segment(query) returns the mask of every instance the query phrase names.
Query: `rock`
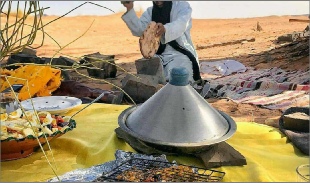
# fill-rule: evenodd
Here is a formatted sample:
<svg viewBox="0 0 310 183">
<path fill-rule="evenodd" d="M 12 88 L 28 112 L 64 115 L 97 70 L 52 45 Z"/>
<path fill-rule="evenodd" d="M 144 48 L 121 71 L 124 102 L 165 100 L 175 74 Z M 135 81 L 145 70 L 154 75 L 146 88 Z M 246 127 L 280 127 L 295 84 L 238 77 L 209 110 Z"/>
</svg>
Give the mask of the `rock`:
<svg viewBox="0 0 310 183">
<path fill-rule="evenodd" d="M 129 74 L 127 74 L 127 76 L 121 81 L 122 83 L 122 89 L 133 99 L 135 103 L 142 103 L 149 99 L 152 96 L 163 86 L 159 84 L 158 83 L 158 78 L 157 76 L 145 75 L 141 74 L 137 75 L 140 79 L 133 76 Z M 128 100 L 127 96 L 126 97 Z"/>
<path fill-rule="evenodd" d="M 137 71 L 137 75 L 138 74 L 150 75 L 158 77 L 158 83 L 160 84 L 164 84 L 166 83 L 163 70 L 160 59 L 159 58 L 155 58 L 147 59 L 143 58 L 143 59 L 136 60 L 135 63 Z"/>
<path fill-rule="evenodd" d="M 196 156 L 201 159 L 206 167 L 206 168 L 210 168 L 224 166 L 242 166 L 247 164 L 245 157 L 232 147 L 228 144 L 225 142 L 221 142 L 213 148 L 207 151 L 202 152 L 202 153 L 195 155 Z M 176 153 L 171 152 L 163 151 L 157 148 L 146 145 L 146 143 L 141 143 L 141 141 L 137 141 L 137 139 L 124 131 L 120 128 L 119 127 L 114 130 L 117 136 L 117 137 L 122 139 L 126 142 L 134 149 L 139 152 L 146 154 L 150 154 L 155 155 L 153 154 L 177 155 L 181 155 Z"/>
<path fill-rule="evenodd" d="M 68 81 L 72 80 L 72 78 L 68 71 L 62 70 L 61 71 L 61 75 L 63 79 L 62 81 Z"/>
<path fill-rule="evenodd" d="M 36 55 L 37 51 L 34 49 L 27 47 L 25 47 L 21 52 L 21 53 L 29 55 Z"/>
<path fill-rule="evenodd" d="M 266 63 L 268 63 L 273 61 L 274 59 L 274 57 L 273 57 L 268 53 L 264 55 L 264 60 L 261 62 Z"/>
<path fill-rule="evenodd" d="M 51 62 L 51 66 L 52 65 L 67 66 L 67 64 L 65 60 L 59 58 L 55 58 L 51 59 L 53 58 L 42 57 L 41 60 L 41 64 L 50 64 Z"/>
<path fill-rule="evenodd" d="M 67 66 L 71 66 L 75 63 L 78 63 L 76 61 L 66 57 L 60 56 L 59 59 L 64 60 Z"/>
<path fill-rule="evenodd" d="M 65 59 L 59 58 L 53 58 L 53 59 L 45 57 L 42 57 L 40 60 L 40 64 L 45 64 L 49 65 L 51 63 L 51 65 L 56 65 L 61 67 L 62 66 L 67 66 L 67 61 Z M 61 76 L 63 79 L 63 81 L 72 80 L 72 78 L 69 73 L 69 71 L 61 70 Z M 51 59 L 52 60 L 52 64 L 51 61 Z"/>
<path fill-rule="evenodd" d="M 166 81 L 164 75 L 163 68 L 161 64 L 161 62 L 159 58 L 153 58 L 147 59 L 143 58 L 135 61 L 135 64 L 137 72 L 137 78 L 132 75 L 128 74 L 126 76 L 121 82 L 122 82 L 122 89 L 133 99 L 135 103 L 142 103 L 149 99 L 152 95 L 153 95 L 162 87 L 166 84 Z M 127 96 L 124 98 L 129 99 Z"/>
<path fill-rule="evenodd" d="M 258 21 L 257 23 L 256 30 L 258 31 L 262 31 L 263 30 L 260 24 L 259 23 Z"/>
<path fill-rule="evenodd" d="M 203 160 L 204 164 L 207 168 L 211 168 L 223 166 L 242 166 L 247 164 L 245 157 L 231 146 L 225 142 L 222 142 L 216 145 L 208 151 L 197 155 L 199 157 Z"/>
<path fill-rule="evenodd" d="M 279 128 L 279 118 L 267 118 L 264 123 L 269 126 L 276 127 L 274 128 Z"/>
<path fill-rule="evenodd" d="M 292 34 L 284 34 L 286 35 L 279 36 L 277 40 L 277 41 L 282 42 L 292 42 L 293 40 L 292 38 Z"/>
<path fill-rule="evenodd" d="M 115 78 L 116 76 L 117 70 L 114 59 L 115 55 L 103 55 L 98 52 L 96 53 L 95 53 L 87 55 L 84 56 L 84 59 L 80 60 L 80 63 L 84 64 L 87 63 L 92 63 L 87 65 L 88 66 L 87 71 L 89 75 L 89 76 L 93 76 L 93 77 L 102 79 L 109 78 Z"/>
<path fill-rule="evenodd" d="M 14 54 L 10 56 L 7 62 L 7 65 L 18 63 L 31 63 L 40 64 L 40 58 L 34 55 L 30 55 L 22 53 L 17 53 L 19 54 Z M 20 66 L 11 66 L 7 67 L 7 69 L 15 69 L 19 67 Z"/>
<path fill-rule="evenodd" d="M 309 36 L 309 32 L 307 31 L 303 32 L 295 32 L 288 34 L 283 35 L 278 37 L 277 41 L 282 42 L 292 42 L 299 41 L 303 38 Z"/>
<path fill-rule="evenodd" d="M 174 153 L 165 152 L 154 148 L 149 146 L 144 143 L 142 143 L 139 141 L 134 137 L 130 135 L 123 130 L 119 127 L 115 129 L 115 132 L 118 138 L 122 139 L 126 142 L 134 149 L 138 152 L 142 152 L 142 153 L 150 155 L 153 154 L 159 154 L 159 155 L 163 154 L 170 155 L 174 155 Z"/>
<path fill-rule="evenodd" d="M 38 57 L 35 55 L 31 55 L 23 53 L 19 53 L 17 54 L 11 55 L 8 60 L 7 65 L 18 63 L 25 63 L 44 64 L 50 64 L 51 60 L 51 58 L 43 57 L 42 58 Z M 67 60 L 62 58 L 53 58 L 52 63 L 52 65 L 67 66 Z M 62 78 L 65 80 L 71 80 L 71 77 L 67 71 L 62 70 L 61 73 Z M 20 66 L 10 66 L 6 68 L 9 69 L 15 69 L 19 67 Z"/>
<path fill-rule="evenodd" d="M 149 59 L 141 58 L 143 59 L 136 60 L 135 63 L 137 71 L 137 74 L 154 75 L 156 75 L 157 72 L 160 67 L 159 67 L 160 62 L 159 58 L 153 58 Z"/>
<path fill-rule="evenodd" d="M 147 59 L 143 58 L 135 61 L 135 63 L 137 70 L 137 74 L 155 75 L 156 75 L 159 70 L 161 70 L 160 64 L 160 59 L 155 57 L 153 58 Z"/>
<path fill-rule="evenodd" d="M 256 38 L 255 40 L 255 37 L 250 38 L 246 39 L 247 42 L 255 42 Z"/>
</svg>

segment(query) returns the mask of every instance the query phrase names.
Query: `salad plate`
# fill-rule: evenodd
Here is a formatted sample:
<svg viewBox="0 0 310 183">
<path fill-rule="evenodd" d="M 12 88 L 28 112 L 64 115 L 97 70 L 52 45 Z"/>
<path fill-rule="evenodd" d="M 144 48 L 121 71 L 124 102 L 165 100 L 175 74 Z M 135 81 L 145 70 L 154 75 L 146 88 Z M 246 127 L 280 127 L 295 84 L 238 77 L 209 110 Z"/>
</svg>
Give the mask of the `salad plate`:
<svg viewBox="0 0 310 183">
<path fill-rule="evenodd" d="M 78 98 L 66 96 L 47 96 L 45 97 L 37 97 L 23 101 L 21 103 L 22 107 L 26 110 L 32 110 L 34 109 L 38 111 L 46 111 L 51 113 L 52 114 L 61 114 L 66 113 L 70 110 L 82 104 L 82 101 Z M 32 104 L 33 101 L 33 106 Z"/>
</svg>

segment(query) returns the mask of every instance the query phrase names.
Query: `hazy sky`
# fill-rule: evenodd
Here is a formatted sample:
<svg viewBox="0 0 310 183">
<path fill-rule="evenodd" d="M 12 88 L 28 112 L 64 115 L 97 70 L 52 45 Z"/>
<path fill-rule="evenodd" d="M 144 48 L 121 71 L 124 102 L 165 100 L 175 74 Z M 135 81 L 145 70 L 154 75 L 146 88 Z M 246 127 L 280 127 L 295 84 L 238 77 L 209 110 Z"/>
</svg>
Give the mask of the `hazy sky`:
<svg viewBox="0 0 310 183">
<path fill-rule="evenodd" d="M 294 15 L 309 14 L 309 1 L 189 1 L 193 10 L 192 15 L 193 18 L 207 19 L 214 18 L 238 18 L 255 17 L 275 15 Z M 43 12 L 48 15 L 61 15 L 67 12 L 73 8 L 81 4 L 86 1 L 40 1 L 40 7 L 51 7 Z M 102 8 L 91 4 L 87 4 L 70 13 L 68 16 L 85 15 L 105 15 L 112 14 L 112 12 L 108 10 Z M 116 12 L 125 11 L 125 9 L 122 4 L 118 1 L 91 1 L 93 2 L 109 8 Z M 137 10 L 142 9 L 144 10 L 148 7 L 152 5 L 152 1 L 134 1 L 136 11 Z"/>
</svg>

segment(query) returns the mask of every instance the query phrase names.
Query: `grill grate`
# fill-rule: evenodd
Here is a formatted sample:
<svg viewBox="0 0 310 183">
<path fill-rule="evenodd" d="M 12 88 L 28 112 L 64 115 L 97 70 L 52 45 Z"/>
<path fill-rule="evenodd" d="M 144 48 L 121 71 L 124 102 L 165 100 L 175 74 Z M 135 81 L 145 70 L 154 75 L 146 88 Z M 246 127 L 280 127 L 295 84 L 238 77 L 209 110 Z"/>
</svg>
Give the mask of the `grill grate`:
<svg viewBox="0 0 310 183">
<path fill-rule="evenodd" d="M 121 181 L 130 182 L 217 182 L 222 180 L 225 174 L 225 172 L 200 168 L 197 167 L 160 161 L 152 160 L 137 158 L 133 158 L 123 163 L 111 171 L 97 178 L 94 182 L 123 182 Z"/>
</svg>

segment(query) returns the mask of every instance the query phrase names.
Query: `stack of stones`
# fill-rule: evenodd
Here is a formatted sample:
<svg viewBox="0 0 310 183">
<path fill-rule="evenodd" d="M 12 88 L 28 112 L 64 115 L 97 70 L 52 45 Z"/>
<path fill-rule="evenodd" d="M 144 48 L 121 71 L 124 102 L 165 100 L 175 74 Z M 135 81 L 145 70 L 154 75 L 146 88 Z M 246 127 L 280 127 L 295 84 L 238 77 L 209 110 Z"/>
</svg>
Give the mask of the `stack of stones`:
<svg viewBox="0 0 310 183">
<path fill-rule="evenodd" d="M 134 76 L 130 74 L 127 74 L 125 78 L 121 81 L 122 85 L 122 88 L 134 101 L 137 104 L 145 102 L 147 100 L 166 84 L 166 81 L 164 75 L 163 70 L 160 59 L 159 58 L 155 58 L 147 59 L 143 58 L 135 61 L 135 65 L 137 70 L 137 74 Z"/>
</svg>

